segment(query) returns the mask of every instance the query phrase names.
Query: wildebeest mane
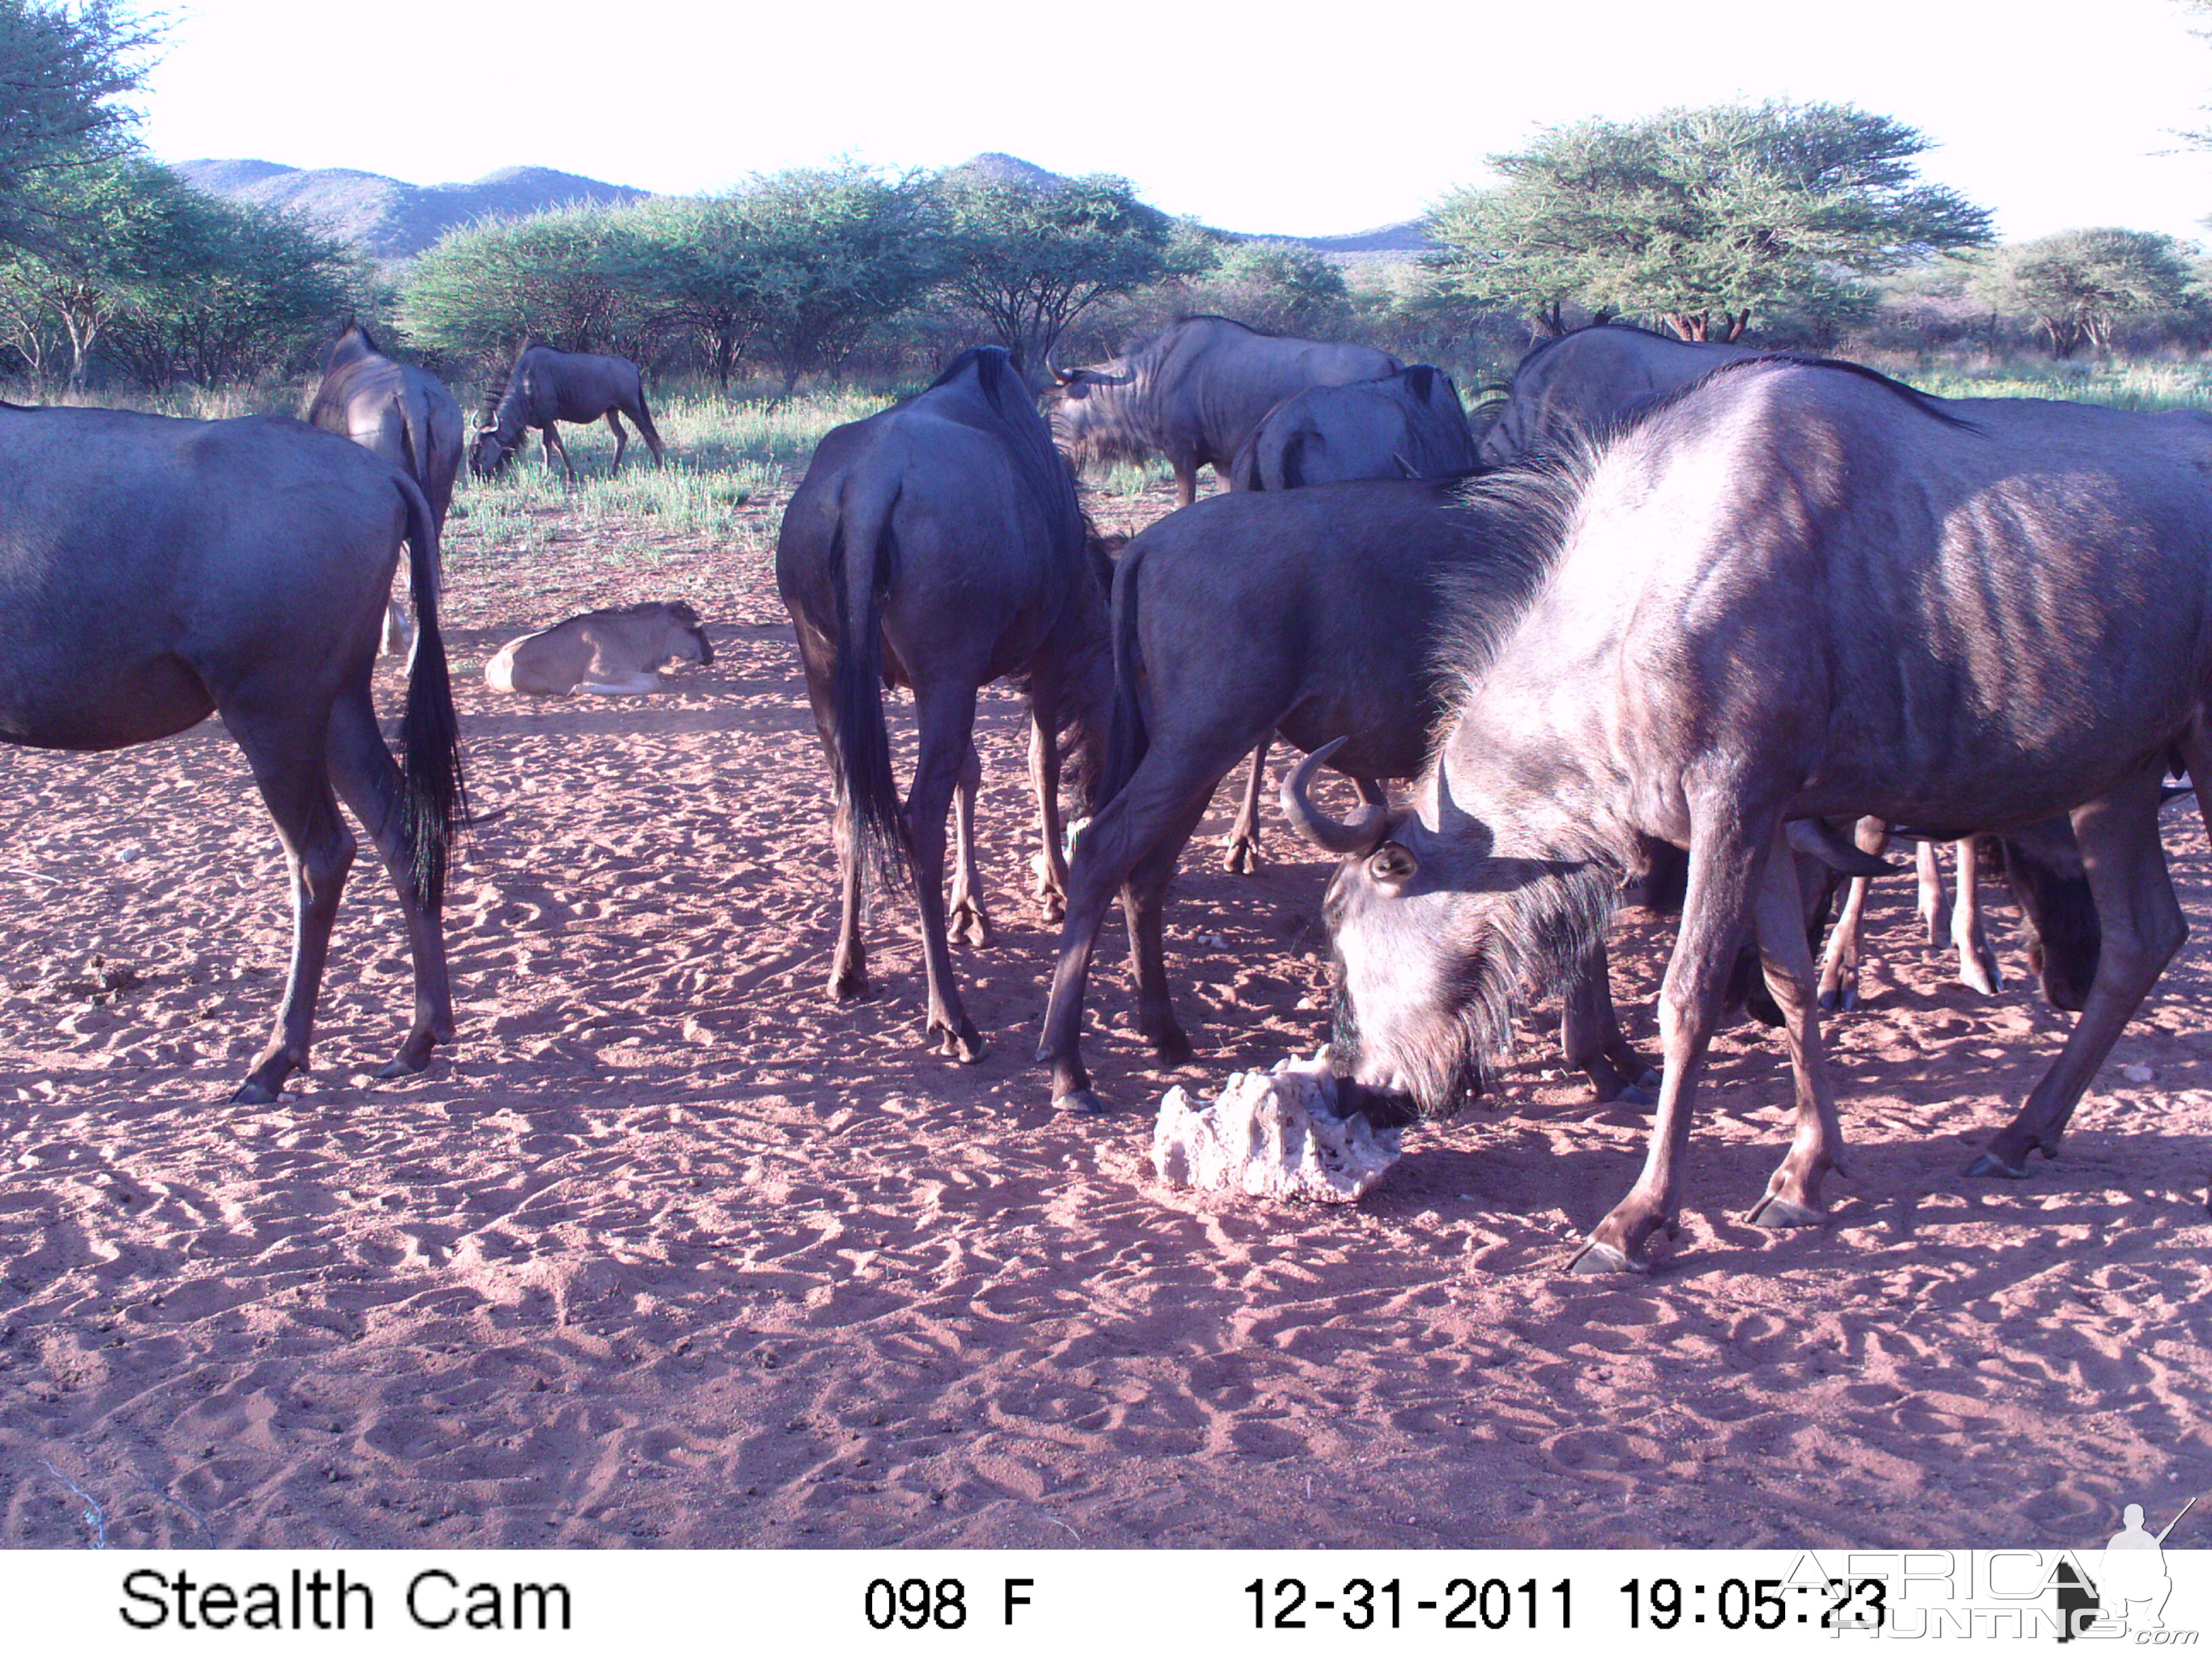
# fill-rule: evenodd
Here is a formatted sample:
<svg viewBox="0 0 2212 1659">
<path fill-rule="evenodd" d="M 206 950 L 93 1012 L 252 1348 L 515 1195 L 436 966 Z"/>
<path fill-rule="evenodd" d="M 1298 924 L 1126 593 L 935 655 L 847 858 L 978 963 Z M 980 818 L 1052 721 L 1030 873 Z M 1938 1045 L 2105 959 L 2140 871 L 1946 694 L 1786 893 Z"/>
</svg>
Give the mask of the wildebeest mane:
<svg viewBox="0 0 2212 1659">
<path fill-rule="evenodd" d="M 1722 377 L 1777 367 L 1798 367 L 1843 372 L 1876 385 L 1930 418 L 1965 431 L 1980 431 L 1978 424 L 1949 410 L 1940 399 L 1866 366 L 1844 360 L 1792 353 L 1773 353 L 1738 358 L 1718 365 L 1690 384 L 1635 406 L 1628 412 L 1627 425 L 1636 425 L 1666 410 Z"/>
<path fill-rule="evenodd" d="M 1510 468 L 1452 480 L 1444 486 L 1457 511 L 1482 516 L 1486 556 L 1480 571 L 1452 569 L 1439 580 L 1440 632 L 1431 659 L 1439 683 L 1459 682 L 1463 695 L 1474 689 L 1538 596 L 1564 551 L 1583 494 L 1608 445 L 1577 433 L 1559 447 Z M 1431 754 L 1455 719 L 1457 698 L 1449 698 L 1431 739 Z"/>
</svg>

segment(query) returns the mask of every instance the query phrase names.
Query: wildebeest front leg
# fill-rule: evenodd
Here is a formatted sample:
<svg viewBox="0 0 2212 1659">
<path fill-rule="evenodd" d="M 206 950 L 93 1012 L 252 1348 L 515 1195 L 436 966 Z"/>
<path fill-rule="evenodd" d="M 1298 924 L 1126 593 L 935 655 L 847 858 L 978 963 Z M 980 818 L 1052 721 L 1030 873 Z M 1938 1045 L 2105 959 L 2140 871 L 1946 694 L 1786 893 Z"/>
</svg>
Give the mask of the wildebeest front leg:
<svg viewBox="0 0 2212 1659">
<path fill-rule="evenodd" d="M 1231 873 L 1253 874 L 1258 866 L 1259 817 L 1261 795 L 1265 783 L 1267 762 L 1273 738 L 1264 738 L 1253 751 L 1247 787 L 1241 807 L 1229 835 L 1223 840 L 1223 868 Z"/>
<path fill-rule="evenodd" d="M 281 708 L 226 705 L 220 709 L 225 725 L 240 745 L 277 830 L 291 878 L 294 918 L 293 944 L 287 985 L 270 1043 L 231 1099 L 247 1104 L 275 1101 L 287 1076 L 307 1065 L 313 1016 L 334 918 L 356 843 L 339 817 L 327 766 L 327 716 L 293 703 Z"/>
<path fill-rule="evenodd" d="M 1930 945 L 1939 945 L 1944 941 L 1941 920 L 1945 897 L 1942 877 L 1936 843 L 1923 839 L 1916 844 L 1915 857 L 1917 884 L 1916 906 Z"/>
<path fill-rule="evenodd" d="M 1123 889 L 1122 902 L 1138 988 L 1137 1029 L 1161 1060 L 1172 1065 L 1189 1060 L 1194 1048 L 1174 1013 L 1164 966 L 1164 899 L 1182 852 L 1204 814 L 1208 801 L 1201 799 L 1170 823 L 1160 842 L 1135 865 Z"/>
<path fill-rule="evenodd" d="M 981 758 L 971 741 L 959 772 L 954 803 L 955 839 L 952 899 L 947 923 L 951 938 L 978 948 L 991 944 L 992 930 L 981 898 L 981 883 L 975 848 L 975 808 L 981 775 Z"/>
<path fill-rule="evenodd" d="M 950 957 L 945 893 L 945 860 L 947 818 L 960 771 L 969 751 L 976 693 L 975 685 L 956 683 L 915 689 L 915 702 L 921 733 L 915 776 L 904 809 L 905 824 L 915 858 L 915 878 L 928 988 L 928 1006 L 925 1037 L 939 1053 L 969 1064 L 981 1060 L 986 1050 L 979 1032 L 965 1012 Z"/>
<path fill-rule="evenodd" d="M 1562 998 L 1560 1042 L 1565 1064 L 1587 1074 L 1597 1099 L 1639 1105 L 1651 1104 L 1659 1079 L 1620 1032 L 1610 990 L 1608 961 L 1605 941 L 1601 937 L 1577 969 Z"/>
<path fill-rule="evenodd" d="M 1840 1173 L 1843 1141 L 1819 1030 L 1815 980 L 1795 858 L 1779 837 L 1769 854 L 1754 909 L 1754 925 L 1767 987 L 1784 1017 L 1796 1099 L 1796 1127 L 1790 1151 L 1771 1179 L 1765 1194 L 1745 1219 L 1766 1227 L 1816 1224 L 1826 1218 L 1819 1198 L 1822 1177 L 1832 1169 Z"/>
<path fill-rule="evenodd" d="M 1978 838 L 1971 836 L 1955 842 L 1957 889 L 1953 908 L 1951 937 L 1958 956 L 1960 981 L 1984 995 L 1995 995 L 2002 990 L 2002 969 L 1985 937 L 1979 897 Z"/>
<path fill-rule="evenodd" d="M 616 439 L 616 448 L 611 466 L 611 475 L 618 476 L 628 441 L 628 435 L 615 409 L 608 409 L 605 416 L 606 422 Z"/>
<path fill-rule="evenodd" d="M 410 870 L 413 852 L 403 832 L 398 805 L 404 787 L 401 774 L 378 730 L 373 705 L 364 685 L 359 692 L 342 695 L 332 714 L 329 764 L 333 782 L 374 845 L 393 883 L 408 937 L 414 972 L 415 1003 L 412 1025 L 397 1055 L 377 1073 L 387 1079 L 420 1071 L 428 1065 L 434 1044 L 453 1042 L 455 1029 L 441 915 L 425 909 L 416 901 Z"/>
<path fill-rule="evenodd" d="M 2035 1086 L 2017 1118 L 1996 1134 L 1967 1171 L 1973 1176 L 2026 1176 L 2028 1153 L 2039 1148 L 2054 1158 L 2069 1115 L 2125 1025 L 2188 933 L 2168 878 L 2157 821 L 2164 768 L 2162 758 L 2107 794 L 2075 809 L 2071 817 L 2096 907 L 2102 940 L 2096 970 L 2085 1006 L 2057 1060 Z"/>
<path fill-rule="evenodd" d="M 549 472 L 552 470 L 555 457 L 557 453 L 565 483 L 573 484 L 578 482 L 578 476 L 571 463 L 554 423 L 549 422 L 541 430 L 545 467 Z"/>
<path fill-rule="evenodd" d="M 1683 918 L 1661 990 L 1658 1012 L 1664 1068 L 1645 1167 L 1629 1193 L 1601 1223 L 1570 1266 L 1577 1272 L 1650 1271 L 1646 1242 L 1661 1226 L 1674 1231 L 1680 1171 L 1686 1149 L 1695 1087 L 1750 916 L 1754 885 L 1763 876 L 1776 815 L 1749 824 L 1729 792 L 1723 789 L 1707 801 L 1693 801 L 1694 823 Z"/>
</svg>

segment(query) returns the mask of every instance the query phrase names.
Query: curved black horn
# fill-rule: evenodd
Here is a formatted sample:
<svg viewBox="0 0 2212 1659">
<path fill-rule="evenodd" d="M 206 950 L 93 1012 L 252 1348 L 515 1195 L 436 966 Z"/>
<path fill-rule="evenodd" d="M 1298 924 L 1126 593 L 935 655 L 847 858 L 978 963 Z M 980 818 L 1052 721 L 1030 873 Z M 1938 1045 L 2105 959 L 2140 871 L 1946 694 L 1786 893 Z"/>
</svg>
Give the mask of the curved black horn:
<svg viewBox="0 0 2212 1659">
<path fill-rule="evenodd" d="M 1390 816 L 1386 807 L 1369 803 L 1349 822 L 1336 820 L 1311 801 L 1308 793 L 1314 774 L 1347 738 L 1340 736 L 1308 754 L 1282 785 L 1278 796 L 1283 811 L 1296 832 L 1321 848 L 1346 858 L 1363 854 L 1380 844 Z"/>
</svg>

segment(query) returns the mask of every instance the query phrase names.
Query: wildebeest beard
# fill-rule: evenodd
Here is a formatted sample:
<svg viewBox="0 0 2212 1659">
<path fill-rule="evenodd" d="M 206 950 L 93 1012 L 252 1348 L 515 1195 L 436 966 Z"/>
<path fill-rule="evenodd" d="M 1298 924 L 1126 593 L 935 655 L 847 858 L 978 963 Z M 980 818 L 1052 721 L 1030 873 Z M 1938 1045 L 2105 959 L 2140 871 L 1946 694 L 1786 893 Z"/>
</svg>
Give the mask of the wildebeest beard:
<svg viewBox="0 0 2212 1659">
<path fill-rule="evenodd" d="M 1491 877 L 1518 875 L 1487 889 L 1469 947 L 1439 959 L 1438 969 L 1449 977 L 1437 1002 L 1445 1018 L 1419 1022 L 1416 1029 L 1389 1034 L 1382 1053 L 1408 1087 L 1419 1120 L 1446 1121 L 1484 1091 L 1486 1076 L 1513 1058 L 1513 1018 L 1529 999 L 1562 988 L 1603 934 L 1622 883 L 1622 871 L 1607 860 L 1587 857 L 1571 860 L 1498 860 L 1489 864 Z M 1348 1072 L 1358 1066 L 1365 1037 L 1348 991 L 1341 945 L 1334 947 L 1334 1058 Z"/>
</svg>

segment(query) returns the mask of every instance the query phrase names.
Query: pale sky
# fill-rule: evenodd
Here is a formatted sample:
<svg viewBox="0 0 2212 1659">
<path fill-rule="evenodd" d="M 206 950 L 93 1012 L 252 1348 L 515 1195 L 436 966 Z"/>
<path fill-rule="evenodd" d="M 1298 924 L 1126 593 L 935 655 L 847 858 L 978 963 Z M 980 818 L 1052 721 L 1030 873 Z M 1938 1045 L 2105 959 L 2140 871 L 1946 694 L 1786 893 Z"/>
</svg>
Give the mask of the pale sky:
<svg viewBox="0 0 2212 1659">
<path fill-rule="evenodd" d="M 248 156 L 301 167 L 348 166 L 422 184 L 470 179 L 504 165 L 539 164 L 659 191 L 700 191 L 845 154 L 885 167 L 941 167 L 995 149 L 1062 173 L 1118 172 L 1158 207 L 1231 229 L 1304 234 L 1345 233 L 1416 216 L 1455 184 L 1485 182 L 1484 155 L 1522 146 L 1540 125 L 1745 97 L 1844 101 L 1903 119 L 1936 141 L 1921 171 L 1994 210 L 2008 240 L 2087 225 L 2125 225 L 2212 241 L 2212 154 L 2179 151 L 2175 129 L 2212 125 L 2212 43 L 2194 38 L 2177 0 L 2098 0 L 2095 5 L 1962 0 L 1710 0 L 1672 9 L 1615 0 L 1196 5 L 1187 0 L 929 0 L 889 9 L 862 3 L 392 0 L 346 10 L 300 0 L 183 0 L 145 104 L 149 143 L 166 160 Z"/>
</svg>

